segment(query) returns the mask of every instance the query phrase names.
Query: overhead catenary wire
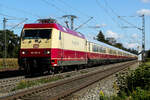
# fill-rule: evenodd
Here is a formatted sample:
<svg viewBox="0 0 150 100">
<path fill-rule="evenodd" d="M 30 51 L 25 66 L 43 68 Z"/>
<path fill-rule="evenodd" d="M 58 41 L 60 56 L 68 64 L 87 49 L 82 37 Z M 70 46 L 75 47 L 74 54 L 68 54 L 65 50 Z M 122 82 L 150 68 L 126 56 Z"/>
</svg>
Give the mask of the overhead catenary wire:
<svg viewBox="0 0 150 100">
<path fill-rule="evenodd" d="M 103 6 L 102 6 L 98 0 L 96 0 L 98 7 L 102 8 L 104 11 L 108 16 L 109 17 L 110 17 L 113 22 L 116 23 L 116 24 L 120 29 L 121 27 L 120 23 L 119 23 L 112 17 L 107 9 Z"/>
<path fill-rule="evenodd" d="M 97 21 L 94 16 L 91 16 L 87 14 L 84 12 L 83 12 L 80 10 L 73 7 L 69 4 L 67 3 L 63 0 L 60 0 L 58 1 L 65 5 L 67 6 L 65 7 L 69 7 L 68 8 L 73 10 L 88 18 L 94 17 L 93 18 L 92 20 L 94 20 L 94 23 L 97 24 Z"/>
<path fill-rule="evenodd" d="M 130 25 L 132 26 L 130 27 L 138 28 L 136 29 L 142 30 L 142 29 L 131 23 L 120 16 L 117 17 L 119 18 L 126 23 Z"/>
<path fill-rule="evenodd" d="M 115 16 L 119 18 L 119 19 L 132 26 L 133 27 L 140 29 L 141 28 L 139 28 L 135 25 L 131 23 L 123 18 L 121 17 L 128 17 L 126 16 L 119 16 L 108 4 L 107 0 L 104 0 L 104 1 L 107 6 Z M 127 16 L 130 17 L 138 17 L 136 16 Z"/>
<path fill-rule="evenodd" d="M 9 7 L 2 4 L 0 4 L 2 6 L 8 9 L 12 10 L 25 14 L 30 15 L 34 17 L 40 18 L 42 17 L 38 15 L 33 13 L 33 12 L 26 11 L 21 9 L 18 9 L 13 7 Z"/>
<path fill-rule="evenodd" d="M 65 5 L 66 5 L 66 7 L 70 8 L 79 13 L 82 15 L 83 15 L 89 18 L 90 17 L 92 17 L 83 12 L 75 8 L 74 8 L 70 5 L 64 1 L 62 0 L 58 0 Z"/>
<path fill-rule="evenodd" d="M 58 11 L 63 13 L 66 14 L 67 14 L 67 12 L 58 7 L 54 4 L 50 2 L 49 2 L 46 0 L 40 0 L 42 1 L 49 6 L 51 5 L 53 7 Z"/>
<path fill-rule="evenodd" d="M 61 9 L 54 4 L 50 2 L 48 0 L 40 0 L 43 1 L 45 4 L 48 4 L 48 6 L 50 6 L 50 7 L 52 6 L 54 8 L 58 11 L 64 14 L 64 15 L 67 15 L 67 12 L 65 10 Z M 75 24 L 77 27 L 78 25 Z M 50 5 L 52 5 L 50 6 Z"/>
<path fill-rule="evenodd" d="M 9 29 L 10 30 L 14 29 L 25 22 L 25 21 L 29 20 L 27 18 L 25 19 L 21 22 Z"/>
<path fill-rule="evenodd" d="M 73 6 L 63 0 L 58 0 L 60 1 L 56 1 L 64 5 L 66 6 L 64 7 L 68 7 L 70 11 L 71 9 L 73 13 L 73 11 L 80 13 L 80 15 L 82 15 L 88 18 L 91 18 L 92 16 L 89 15 L 84 12 L 81 11 L 73 7 L 71 7 Z M 83 21 L 79 19 L 78 20 L 79 22 L 77 23 L 81 23 L 80 26 L 82 23 L 81 22 Z M 95 22 L 96 24 L 97 21 L 93 16 L 93 19 Z M 78 26 L 79 26 L 79 25 L 75 25 Z M 79 16 L 78 18 L 80 18 Z M 62 17 L 61 16 L 61 18 L 62 18 Z"/>
<path fill-rule="evenodd" d="M 124 23 L 121 22 L 122 21 L 132 26 L 132 28 L 135 28 L 135 27 L 138 28 L 137 26 L 129 22 L 128 21 L 122 18 L 117 14 L 117 12 L 115 12 L 115 10 L 108 4 L 107 0 L 103 0 L 108 9 L 110 9 L 110 10 L 114 16 L 116 16 L 116 18 L 117 18 L 121 20 L 119 21 L 121 25 L 123 26 L 122 24 Z M 127 32 L 125 32 L 125 30 L 124 30 L 125 28 L 124 27 L 120 27 L 122 29 L 122 31 L 124 31 L 124 33 L 126 33 L 127 34 Z M 137 17 L 137 16 L 128 16 L 128 17 Z M 131 38 L 130 38 L 130 41 L 131 41 Z M 129 36 L 128 36 L 129 37 Z M 128 39 L 128 38 L 127 38 Z M 133 40 L 133 39 L 132 39 Z M 129 41 L 129 40 L 128 41 Z"/>
<path fill-rule="evenodd" d="M 9 17 L 11 21 L 12 20 L 21 20 L 25 18 L 19 18 L 12 16 L 6 14 L 0 13 L 0 16 L 7 17 Z"/>
</svg>

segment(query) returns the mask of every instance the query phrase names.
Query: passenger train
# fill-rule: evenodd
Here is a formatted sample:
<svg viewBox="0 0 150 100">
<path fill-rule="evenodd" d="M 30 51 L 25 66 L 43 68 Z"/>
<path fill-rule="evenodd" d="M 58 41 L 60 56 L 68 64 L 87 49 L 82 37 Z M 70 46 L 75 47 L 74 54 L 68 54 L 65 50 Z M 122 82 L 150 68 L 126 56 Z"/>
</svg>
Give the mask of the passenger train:
<svg viewBox="0 0 150 100">
<path fill-rule="evenodd" d="M 132 60 L 137 59 L 137 56 L 128 52 L 125 51 L 95 40 L 85 38 L 83 34 L 76 32 L 68 28 L 62 26 L 56 23 L 36 23 L 32 24 L 25 24 L 22 30 L 21 37 L 20 48 L 18 61 L 19 63 L 20 69 L 24 69 L 27 73 L 33 73 L 37 71 L 40 72 L 48 71 L 52 71 L 52 72 L 59 68 L 76 66 L 91 65 L 104 63 L 113 62 L 118 62 Z"/>
</svg>

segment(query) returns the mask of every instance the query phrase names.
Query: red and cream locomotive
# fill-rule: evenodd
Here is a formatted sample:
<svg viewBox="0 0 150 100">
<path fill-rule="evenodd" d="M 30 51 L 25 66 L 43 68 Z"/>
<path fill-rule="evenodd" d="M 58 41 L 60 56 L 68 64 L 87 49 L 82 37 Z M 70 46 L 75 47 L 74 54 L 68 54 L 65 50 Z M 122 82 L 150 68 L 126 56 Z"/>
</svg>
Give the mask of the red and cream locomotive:
<svg viewBox="0 0 150 100">
<path fill-rule="evenodd" d="M 46 70 L 51 71 L 53 71 L 58 68 L 62 68 L 63 66 L 68 67 L 70 67 L 74 65 L 82 65 L 97 64 L 105 62 L 116 62 L 129 60 L 136 59 L 137 56 L 128 52 L 121 50 L 116 48 L 94 40 L 90 41 L 85 38 L 83 34 L 79 33 L 76 32 L 60 25 L 56 23 L 35 23 L 33 24 L 25 24 L 22 31 L 21 36 L 20 50 L 19 59 L 19 63 L 21 70 L 22 68 L 28 73 L 35 73 L 33 72 L 38 71 L 42 72 Z"/>
</svg>

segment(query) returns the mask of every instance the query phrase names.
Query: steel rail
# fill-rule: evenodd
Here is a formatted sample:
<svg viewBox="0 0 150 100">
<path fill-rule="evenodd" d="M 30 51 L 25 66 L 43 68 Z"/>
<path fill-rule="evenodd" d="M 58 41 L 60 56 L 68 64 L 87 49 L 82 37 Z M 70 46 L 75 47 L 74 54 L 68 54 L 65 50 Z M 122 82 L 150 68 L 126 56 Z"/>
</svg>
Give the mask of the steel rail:
<svg viewBox="0 0 150 100">
<path fill-rule="evenodd" d="M 90 85 L 95 83 L 96 82 L 105 78 L 115 73 L 124 69 L 130 65 L 135 63 L 131 62 L 130 63 L 117 66 L 115 67 L 117 68 L 112 68 L 102 71 L 93 73 L 93 75 L 96 77 L 97 78 L 92 77 L 94 78 L 89 78 L 92 80 L 89 80 L 83 84 L 80 84 L 79 86 L 69 89 L 71 90 L 64 91 L 61 93 L 54 96 L 48 97 L 45 99 L 42 100 L 57 100 L 68 95 L 80 90 Z M 94 75 L 94 74 L 98 74 L 96 75 Z M 122 66 L 124 67 L 119 67 Z"/>
<path fill-rule="evenodd" d="M 129 61 L 131 62 L 127 62 L 122 64 L 115 64 L 115 67 L 117 68 L 112 67 L 114 68 L 105 69 L 107 70 L 102 70 L 90 73 L 87 73 L 83 75 L 76 77 L 70 77 L 60 81 L 56 82 L 49 83 L 39 86 L 35 86 L 37 87 L 27 89 L 23 91 L 19 91 L 11 94 L 9 96 L 1 97 L 0 100 L 9 100 L 22 99 L 20 100 L 25 99 L 32 99 L 32 100 L 38 97 L 37 96 L 36 94 L 41 93 L 42 95 L 43 91 L 47 91 L 50 90 L 50 89 L 55 87 L 56 88 L 62 85 L 63 86 L 65 84 L 78 81 L 78 80 L 83 79 L 85 80 L 86 78 L 91 77 L 91 79 L 87 79 L 88 81 L 84 82 L 86 83 L 81 84 L 78 86 L 73 88 L 73 87 L 64 91 L 61 91 L 61 93 L 49 96 L 43 97 L 39 97 L 43 100 L 43 99 L 50 100 L 56 100 L 67 95 L 77 91 L 91 84 L 113 74 L 114 73 L 125 68 L 130 65 L 134 63 L 132 62 L 136 62 L 134 61 Z M 96 79 L 94 78 L 95 76 L 96 78 Z M 119 67 L 122 66 L 124 67 Z"/>
</svg>

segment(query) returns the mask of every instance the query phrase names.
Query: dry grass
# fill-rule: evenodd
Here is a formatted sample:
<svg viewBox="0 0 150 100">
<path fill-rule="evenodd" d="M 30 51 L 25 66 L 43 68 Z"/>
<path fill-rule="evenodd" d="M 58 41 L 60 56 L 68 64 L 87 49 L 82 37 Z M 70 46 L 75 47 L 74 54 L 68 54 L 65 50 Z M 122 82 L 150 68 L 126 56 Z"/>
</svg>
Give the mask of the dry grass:
<svg viewBox="0 0 150 100">
<path fill-rule="evenodd" d="M 17 68 L 18 66 L 18 59 L 16 58 L 7 58 L 6 61 L 7 68 Z M 3 60 L 4 59 L 0 58 L 0 68 L 4 68 L 3 65 Z M 5 68 L 6 68 L 6 67 L 5 66 Z"/>
</svg>

